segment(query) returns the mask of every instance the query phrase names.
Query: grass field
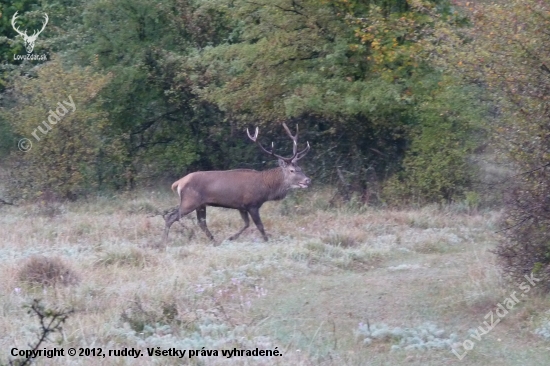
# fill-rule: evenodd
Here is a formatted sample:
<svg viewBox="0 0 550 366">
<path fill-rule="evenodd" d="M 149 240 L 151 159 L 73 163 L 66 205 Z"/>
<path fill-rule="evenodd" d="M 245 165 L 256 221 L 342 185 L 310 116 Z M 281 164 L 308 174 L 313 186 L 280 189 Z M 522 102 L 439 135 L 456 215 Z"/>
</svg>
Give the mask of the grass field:
<svg viewBox="0 0 550 366">
<path fill-rule="evenodd" d="M 0 305 L 0 365 L 8 362 L 11 348 L 27 349 L 36 337 L 38 322 L 22 307 L 38 297 L 49 307 L 76 309 L 64 326 L 60 344 L 48 341 L 47 347 L 101 348 L 105 352 L 133 347 L 142 351 L 142 357 L 76 357 L 38 358 L 38 365 L 216 365 L 220 364 L 253 365 L 545 365 L 550 363 L 550 336 L 536 335 L 550 329 L 550 298 L 522 292 L 516 285 L 505 285 L 490 251 L 499 239 L 496 224 L 500 212 L 469 210 L 462 205 L 405 210 L 373 209 L 350 203 L 339 208 L 329 208 L 330 191 L 297 191 L 283 201 L 266 203 L 261 213 L 270 241 L 265 243 L 253 225 L 235 242 L 224 241 L 242 226 L 238 211 L 208 208 L 208 225 L 220 246 L 212 246 L 191 217 L 173 225 L 167 247 L 159 246 L 164 220 L 154 213 L 175 206 L 177 201 L 171 192 L 142 192 L 113 197 L 100 197 L 69 204 L 48 203 L 19 206 L 0 206 Z M 473 333 L 512 292 L 524 295 L 489 333 L 481 335 Z M 192 357 L 148 356 L 147 349 L 203 350 L 218 350 L 219 356 Z M 279 357 L 222 357 L 221 350 L 251 349 L 279 350 Z M 463 342 L 468 339 L 473 347 L 466 355 Z M 461 361 L 450 349 L 464 356 Z M 54 285 L 41 286 L 40 281 Z"/>
</svg>

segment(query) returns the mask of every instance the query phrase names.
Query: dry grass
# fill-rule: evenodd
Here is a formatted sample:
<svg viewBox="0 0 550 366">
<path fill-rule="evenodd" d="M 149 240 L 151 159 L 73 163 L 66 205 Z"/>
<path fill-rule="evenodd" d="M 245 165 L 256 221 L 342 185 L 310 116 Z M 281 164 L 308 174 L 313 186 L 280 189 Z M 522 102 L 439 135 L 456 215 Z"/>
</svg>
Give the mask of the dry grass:
<svg viewBox="0 0 550 366">
<path fill-rule="evenodd" d="M 192 216 L 172 226 L 168 247 L 159 247 L 164 221 L 153 213 L 176 205 L 176 199 L 166 192 L 140 192 L 117 197 L 99 197 L 83 202 L 45 206 L 0 206 L 0 230 L 3 240 L 0 249 L 0 287 L 3 315 L 0 319 L 0 364 L 9 358 L 5 351 L 13 347 L 24 349 L 33 338 L 35 326 L 22 307 L 38 296 L 55 307 L 74 307 L 77 312 L 65 323 L 62 347 L 98 347 L 109 349 L 160 347 L 164 349 L 246 349 L 278 347 L 284 356 L 275 358 L 239 358 L 205 357 L 183 361 L 173 357 L 104 357 L 102 365 L 196 364 L 277 365 L 523 365 L 544 365 L 548 358 L 548 341 L 532 333 L 540 324 L 542 314 L 550 308 L 550 300 L 529 294 L 460 362 L 449 349 L 393 350 L 397 337 L 385 336 L 367 345 L 361 333 L 363 324 L 414 329 L 419 332 L 428 321 L 461 341 L 468 339 L 469 331 L 483 324 L 484 316 L 515 289 L 503 284 L 491 253 L 498 238 L 494 232 L 499 212 L 468 212 L 454 208 L 427 207 L 417 210 L 382 210 L 352 205 L 329 209 L 330 191 L 300 191 L 280 202 L 266 204 L 261 213 L 270 241 L 266 244 L 253 226 L 234 242 L 224 241 L 243 225 L 237 211 L 209 208 L 207 222 L 219 245 L 215 248 L 199 230 Z M 36 282 L 45 285 L 64 279 L 68 269 L 81 280 L 71 286 L 21 286 L 21 280 L 34 278 L 33 271 L 39 272 Z M 76 358 L 39 359 L 41 365 L 73 365 Z M 98 365 L 92 357 L 79 357 L 78 365 Z"/>
<path fill-rule="evenodd" d="M 18 271 L 18 281 L 24 285 L 35 286 L 53 286 L 60 285 L 65 286 L 77 284 L 79 281 L 79 276 L 58 257 L 51 258 L 38 255 L 34 255 L 24 262 L 24 263 Z"/>
</svg>

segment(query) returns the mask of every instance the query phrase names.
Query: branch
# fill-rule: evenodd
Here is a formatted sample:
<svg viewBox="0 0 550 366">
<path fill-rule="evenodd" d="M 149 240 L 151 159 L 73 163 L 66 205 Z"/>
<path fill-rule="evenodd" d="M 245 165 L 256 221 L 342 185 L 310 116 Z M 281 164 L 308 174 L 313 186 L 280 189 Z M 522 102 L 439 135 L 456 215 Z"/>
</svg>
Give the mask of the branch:
<svg viewBox="0 0 550 366">
<path fill-rule="evenodd" d="M 163 144 L 167 144 L 172 142 L 175 141 L 173 138 L 168 138 L 164 140 L 155 141 L 151 142 L 141 142 L 133 148 L 137 149 L 140 148 L 145 148 L 151 146 Z"/>
<path fill-rule="evenodd" d="M 543 169 L 549 166 L 550 166 L 550 163 L 548 163 L 534 169 L 524 172 L 513 175 L 501 181 L 493 183 L 489 183 L 488 185 L 490 186 L 494 186 L 498 185 L 503 184 L 510 181 L 511 179 L 525 175 L 531 174 L 532 173 Z"/>
<path fill-rule="evenodd" d="M 300 12 L 295 9 L 287 9 L 277 5 L 273 4 L 271 4 L 275 7 L 285 12 L 290 12 L 303 16 L 307 18 L 308 17 L 304 14 Z"/>
<path fill-rule="evenodd" d="M 32 352 L 31 354 L 36 354 L 36 351 L 43 348 L 43 343 L 48 340 L 48 336 L 56 332 L 61 332 L 63 324 L 74 311 L 73 309 L 65 310 L 55 310 L 47 309 L 41 304 L 39 299 L 34 299 L 31 305 L 27 305 L 29 314 L 35 314 L 38 318 L 40 326 L 40 332 L 38 340 L 34 345 L 28 344 Z M 30 364 L 35 360 L 31 357 L 23 359 L 21 358 L 9 361 L 9 365 L 25 366 Z"/>
<path fill-rule="evenodd" d="M 0 198 L 0 202 L 1 204 L 10 205 L 14 205 L 13 203 L 9 202 L 6 201 Z"/>
<path fill-rule="evenodd" d="M 270 4 L 273 6 L 281 10 L 286 12 L 290 12 L 303 16 L 307 18 L 307 16 L 300 12 L 295 9 L 288 9 L 281 6 L 274 4 Z M 247 1 L 247 3 L 254 5 L 256 5 L 260 7 L 264 7 L 268 5 L 269 4 L 263 4 L 257 3 L 253 1 Z"/>
<path fill-rule="evenodd" d="M 148 121 L 141 125 L 140 129 L 136 131 L 131 132 L 130 134 L 132 135 L 136 135 L 146 131 L 148 129 L 153 125 L 159 120 L 172 114 L 178 111 L 178 109 L 174 109 L 174 110 L 169 111 Z"/>
<path fill-rule="evenodd" d="M 528 216 L 524 218 L 517 223 L 513 225 L 497 231 L 494 233 L 499 233 L 505 231 L 515 228 L 521 225 L 527 221 L 533 218 L 533 216 L 532 215 L 528 215 Z"/>
<path fill-rule="evenodd" d="M 522 176 L 523 175 L 527 175 L 539 170 L 541 170 L 549 166 L 550 166 L 550 163 L 548 163 L 526 172 L 520 173 L 512 177 Z"/>
<path fill-rule="evenodd" d="M 310 60 L 314 59 L 319 58 L 320 53 L 318 52 L 313 52 L 310 56 L 306 57 L 301 57 L 299 58 L 295 57 L 282 60 L 274 64 L 268 65 L 271 67 L 277 67 L 287 62 L 292 61 L 301 61 Z"/>
</svg>

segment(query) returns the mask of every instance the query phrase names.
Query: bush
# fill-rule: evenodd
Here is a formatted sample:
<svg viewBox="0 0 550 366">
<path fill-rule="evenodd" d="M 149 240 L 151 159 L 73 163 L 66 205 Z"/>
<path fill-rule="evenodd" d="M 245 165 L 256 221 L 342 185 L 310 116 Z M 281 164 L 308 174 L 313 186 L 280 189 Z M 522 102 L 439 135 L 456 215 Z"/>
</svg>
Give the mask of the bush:
<svg viewBox="0 0 550 366">
<path fill-rule="evenodd" d="M 444 330 L 431 323 L 425 323 L 413 328 L 405 328 L 397 327 L 391 328 L 385 324 L 375 324 L 371 326 L 368 324 L 360 323 L 356 333 L 359 338 L 363 338 L 363 344 L 368 345 L 374 342 L 385 342 L 392 343 L 391 350 L 393 351 L 402 349 L 407 350 L 449 349 L 457 340 L 457 335 L 453 334 L 447 335 Z"/>
<path fill-rule="evenodd" d="M 99 110 L 97 96 L 99 92 L 108 83 L 110 76 L 93 73 L 90 69 L 78 68 L 66 69 L 60 61 L 56 59 L 39 67 L 36 78 L 18 78 L 13 85 L 14 107 L 2 112 L 2 119 L 9 121 L 13 130 L 19 141 L 19 149 L 12 152 L 7 164 L 12 176 L 8 178 L 8 192 L 15 198 L 34 198 L 45 194 L 62 199 L 73 199 L 97 186 L 99 178 L 99 165 L 103 163 L 117 165 L 115 161 L 103 162 L 105 156 L 115 157 L 120 148 L 119 140 L 108 139 L 105 131 L 109 126 L 106 113 Z"/>
<path fill-rule="evenodd" d="M 137 295 L 134 300 L 127 309 L 122 312 L 120 318 L 123 323 L 127 323 L 136 333 L 143 333 L 147 327 L 151 329 L 156 326 L 173 325 L 179 325 L 177 304 L 173 301 L 169 302 L 163 302 L 160 307 L 162 311 L 158 311 L 159 306 L 155 306 L 156 310 L 152 310 L 150 311 L 145 309 L 140 298 Z"/>
<path fill-rule="evenodd" d="M 548 214 L 550 199 L 550 168 L 544 168 L 523 176 L 513 184 L 510 184 L 505 198 L 506 210 L 501 224 L 504 229 L 505 238 L 499 242 L 495 250 L 504 272 L 511 280 L 521 282 L 525 280 L 524 276 L 533 273 L 537 278 L 541 278 L 540 289 L 550 290 L 550 218 Z"/>
<path fill-rule="evenodd" d="M 410 140 L 410 146 L 404 157 L 401 171 L 389 179 L 384 186 L 383 197 L 387 203 L 393 204 L 412 203 L 424 204 L 429 203 L 447 203 L 464 200 L 466 192 L 471 192 L 474 180 L 478 177 L 478 172 L 475 166 L 470 161 L 475 149 L 480 145 L 484 131 L 475 121 L 483 114 L 483 110 L 478 106 L 471 106 L 473 100 L 460 94 L 460 89 L 444 86 L 452 81 L 444 79 L 436 97 L 428 98 L 421 105 L 415 117 L 419 124 L 413 127 Z M 451 106 L 461 106 L 461 113 Z M 471 90 L 474 96 L 476 90 Z"/>
<path fill-rule="evenodd" d="M 463 37 L 464 43 L 472 41 L 470 47 L 462 47 L 454 61 L 460 60 L 463 75 L 467 75 L 470 80 L 484 85 L 490 99 L 494 101 L 495 107 L 488 125 L 492 132 L 494 154 L 511 167 L 514 173 L 521 173 L 510 179 L 504 190 L 505 211 L 502 224 L 504 238 L 495 251 L 506 275 L 511 279 L 524 282 L 523 276 L 533 272 L 536 277 L 546 279 L 537 286 L 550 291 L 550 230 L 550 172 L 549 167 L 550 125 L 547 121 L 550 116 L 550 99 L 547 94 L 550 89 L 550 65 L 547 58 L 539 58 L 532 55 L 548 55 L 550 51 L 550 40 L 546 34 L 548 26 L 539 14 L 549 14 L 550 6 L 549 2 L 530 0 L 512 0 L 506 2 L 506 7 L 499 3 L 476 4 L 475 23 L 470 37 Z"/>
<path fill-rule="evenodd" d="M 18 272 L 18 280 L 29 285 L 50 286 L 62 285 L 65 286 L 76 284 L 79 282 L 79 276 L 58 257 L 49 258 L 44 256 L 31 256 Z"/>
</svg>

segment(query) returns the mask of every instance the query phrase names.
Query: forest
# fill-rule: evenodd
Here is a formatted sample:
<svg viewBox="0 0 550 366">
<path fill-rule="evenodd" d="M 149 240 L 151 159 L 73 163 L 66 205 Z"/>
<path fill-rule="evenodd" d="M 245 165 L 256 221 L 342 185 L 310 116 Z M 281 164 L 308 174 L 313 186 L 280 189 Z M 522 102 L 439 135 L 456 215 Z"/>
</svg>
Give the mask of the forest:
<svg viewBox="0 0 550 366">
<path fill-rule="evenodd" d="M 15 172 L 9 183 L 9 192 L 14 199 L 27 199 L 47 194 L 63 199 L 77 199 L 95 191 L 132 189 L 160 179 L 175 179 L 191 171 L 248 167 L 262 169 L 264 159 L 246 138 L 245 128 L 261 127 L 263 136 L 274 139 L 276 146 L 286 147 L 280 124 L 300 125 L 301 140 L 310 142 L 315 152 L 304 166 L 319 185 L 340 185 L 341 193 L 349 198 L 353 194 L 369 204 L 438 203 L 460 201 L 477 189 L 476 159 L 494 132 L 495 97 L 490 95 L 488 59 L 480 66 L 478 47 L 497 46 L 490 40 L 474 40 L 471 13 L 447 1 L 284 1 L 263 3 L 230 1 L 170 1 L 154 3 L 133 1 L 6 2 L 2 6 L 2 80 L 1 153 L 6 166 Z M 22 138 L 30 138 L 52 110 L 70 95 L 78 107 L 39 141 L 33 136 L 34 147 L 22 154 L 16 143 Z M 17 59 L 26 50 L 11 23 L 14 12 L 19 11 L 18 23 L 30 32 L 41 27 L 46 12 L 50 20 L 36 42 L 34 55 L 46 55 L 47 61 Z M 525 67 L 518 53 L 516 67 Z"/>
</svg>

